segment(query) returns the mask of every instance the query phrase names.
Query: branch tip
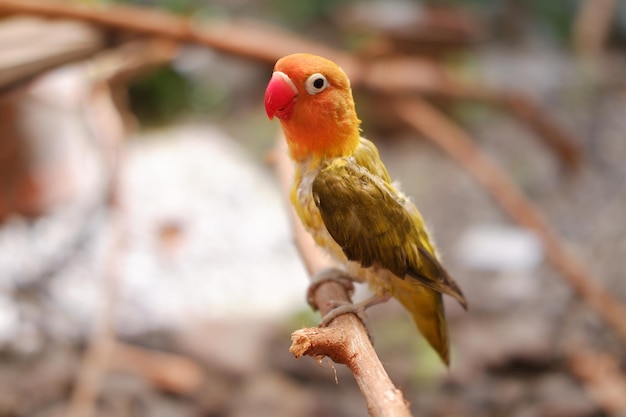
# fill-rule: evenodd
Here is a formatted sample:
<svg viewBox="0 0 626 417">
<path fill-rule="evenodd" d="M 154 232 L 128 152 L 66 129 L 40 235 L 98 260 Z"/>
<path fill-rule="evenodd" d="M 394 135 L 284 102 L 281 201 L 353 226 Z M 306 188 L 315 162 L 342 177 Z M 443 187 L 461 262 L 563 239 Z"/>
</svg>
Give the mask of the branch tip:
<svg viewBox="0 0 626 417">
<path fill-rule="evenodd" d="M 312 348 L 312 343 L 307 331 L 308 330 L 313 330 L 304 328 L 294 331 L 291 335 L 292 344 L 288 351 L 293 354 L 297 359 L 309 353 L 306 353 Z"/>
</svg>

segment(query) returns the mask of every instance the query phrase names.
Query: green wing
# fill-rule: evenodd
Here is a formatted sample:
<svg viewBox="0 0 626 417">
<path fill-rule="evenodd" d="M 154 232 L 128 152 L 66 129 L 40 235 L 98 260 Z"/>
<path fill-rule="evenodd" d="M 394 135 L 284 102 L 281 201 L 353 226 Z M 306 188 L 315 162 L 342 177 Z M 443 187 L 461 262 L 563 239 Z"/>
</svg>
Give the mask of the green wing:
<svg viewBox="0 0 626 417">
<path fill-rule="evenodd" d="M 459 288 L 436 258 L 423 227 L 421 217 L 415 208 L 384 181 L 350 158 L 336 159 L 317 175 L 312 186 L 313 196 L 327 230 L 336 242 L 340 245 L 348 259 L 359 263 L 365 267 L 381 267 L 389 270 L 401 279 L 408 276 L 418 280 L 427 287 L 455 298 L 466 308 L 466 302 Z"/>
</svg>

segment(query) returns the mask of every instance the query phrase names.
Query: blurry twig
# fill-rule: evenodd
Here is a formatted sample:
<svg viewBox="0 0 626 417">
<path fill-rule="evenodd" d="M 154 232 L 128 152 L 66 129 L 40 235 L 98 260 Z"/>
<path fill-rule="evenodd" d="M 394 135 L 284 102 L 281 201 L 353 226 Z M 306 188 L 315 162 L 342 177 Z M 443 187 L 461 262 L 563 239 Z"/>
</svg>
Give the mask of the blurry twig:
<svg viewBox="0 0 626 417">
<path fill-rule="evenodd" d="M 295 331 L 292 335 L 292 345 L 289 350 L 298 358 L 307 355 L 318 359 L 327 356 L 337 363 L 345 364 L 351 371 L 366 401 L 369 412 L 374 417 L 411 417 L 410 411 L 401 391 L 394 386 L 377 356 L 362 322 L 353 314 L 344 314 L 333 320 L 327 328 L 306 328 Z M 320 271 L 334 265 L 329 257 L 318 247 L 299 221 L 293 208 L 289 205 L 296 246 L 311 276 Z M 333 282 L 325 282 L 319 286 L 315 294 L 315 302 L 323 316 L 331 309 L 330 301 L 351 301 L 343 285 Z M 288 157 L 284 139 L 281 137 L 273 154 L 275 167 L 284 195 L 288 196 L 293 176 L 293 167 Z"/>
<path fill-rule="evenodd" d="M 546 220 L 530 201 L 526 198 L 514 182 L 476 146 L 468 135 L 434 107 L 421 99 L 415 97 L 410 99 L 397 99 L 394 103 L 395 109 L 404 121 L 439 146 L 475 177 L 478 182 L 483 185 L 510 216 L 521 225 L 535 232 L 542 242 L 549 259 L 575 291 L 617 332 L 622 341 L 626 345 L 626 311 L 613 296 L 604 290 L 584 267 L 564 248 Z"/>
<path fill-rule="evenodd" d="M 110 236 L 109 251 L 103 278 L 102 305 L 96 316 L 94 329 L 82 361 L 66 415 L 70 417 L 88 417 L 92 415 L 102 380 L 108 370 L 110 358 L 116 342 L 114 327 L 114 314 L 120 282 L 119 270 L 126 228 L 124 222 L 123 211 L 119 201 L 118 191 L 119 185 L 121 148 L 125 135 L 124 125 L 115 105 L 108 84 L 100 82 L 96 84 L 92 93 L 85 105 L 85 118 L 103 151 L 103 156 L 109 172 L 109 191 Z"/>
<path fill-rule="evenodd" d="M 525 95 L 513 93 L 499 93 L 494 96 L 495 101 L 515 115 L 519 119 L 524 122 L 529 126 L 537 133 L 539 138 L 543 138 L 544 142 L 560 157 L 567 167 L 575 169 L 580 166 L 583 158 L 582 152 L 570 135 L 560 128 L 537 103 L 531 100 Z"/>
<path fill-rule="evenodd" d="M 116 84 L 122 84 L 152 69 L 163 65 L 173 60 L 178 50 L 178 44 L 166 38 L 155 37 L 147 39 L 129 41 L 112 50 L 103 51 L 97 54 L 92 62 L 91 71 L 91 75 L 95 80 Z"/>
<path fill-rule="evenodd" d="M 146 349 L 119 342 L 114 344 L 110 360 L 110 366 L 111 370 L 134 374 L 144 379 L 161 390 L 179 395 L 190 395 L 196 392 L 204 381 L 204 373 L 201 367 L 190 359 L 174 354 Z"/>
<path fill-rule="evenodd" d="M 10 19 L 3 19 L 0 25 L 0 44 L 2 44 L 2 53 L 0 57 L 0 95 L 26 85 L 36 77 L 59 66 L 85 59 L 105 47 L 105 37 L 103 31 L 96 27 L 77 21 L 52 21 L 30 17 L 20 16 Z"/>
<path fill-rule="evenodd" d="M 580 2 L 579 9 L 573 24 L 573 46 L 580 54 L 589 55 L 597 55 L 602 52 L 613 22 L 616 18 L 616 14 L 615 10 L 618 5 L 617 0 L 584 0 Z"/>
<path fill-rule="evenodd" d="M 118 290 L 118 271 L 120 247 L 122 228 L 118 214 L 113 215 L 112 239 L 106 270 L 104 274 L 104 286 L 102 294 L 102 304 L 98 312 L 93 332 L 79 370 L 66 414 L 69 417 L 88 417 L 92 415 L 101 383 L 108 369 L 110 357 L 116 342 L 113 324 L 113 319 Z"/>
<path fill-rule="evenodd" d="M 621 372 L 619 360 L 605 353 L 600 353 L 586 349 L 570 353 L 568 356 L 568 363 L 571 370 L 582 382 L 589 394 L 609 416 L 622 416 L 626 415 L 626 398 L 624 395 L 626 392 L 626 376 Z"/>
</svg>

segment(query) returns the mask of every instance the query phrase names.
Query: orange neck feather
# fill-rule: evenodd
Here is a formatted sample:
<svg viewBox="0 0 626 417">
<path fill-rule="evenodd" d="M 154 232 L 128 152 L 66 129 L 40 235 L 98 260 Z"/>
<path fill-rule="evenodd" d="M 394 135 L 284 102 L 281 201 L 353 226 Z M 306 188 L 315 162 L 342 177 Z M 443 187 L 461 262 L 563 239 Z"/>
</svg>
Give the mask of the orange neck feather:
<svg viewBox="0 0 626 417">
<path fill-rule="evenodd" d="M 360 139 L 359 120 L 356 115 L 351 94 L 339 105 L 328 106 L 323 103 L 314 101 L 315 97 L 303 97 L 302 103 L 298 103 L 298 108 L 288 120 L 280 120 L 288 144 L 291 156 L 295 161 L 300 162 L 310 157 L 315 157 L 323 159 L 351 155 L 359 144 Z"/>
</svg>

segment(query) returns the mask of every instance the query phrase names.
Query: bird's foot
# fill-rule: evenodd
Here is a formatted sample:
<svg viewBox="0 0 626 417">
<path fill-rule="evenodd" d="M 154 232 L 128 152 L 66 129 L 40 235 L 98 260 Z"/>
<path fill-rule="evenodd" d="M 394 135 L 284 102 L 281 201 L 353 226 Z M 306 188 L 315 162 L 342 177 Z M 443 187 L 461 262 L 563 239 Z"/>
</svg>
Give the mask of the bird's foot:
<svg viewBox="0 0 626 417">
<path fill-rule="evenodd" d="M 378 304 L 384 303 L 390 299 L 391 295 L 385 293 L 381 295 L 376 294 L 371 297 L 356 303 L 338 301 L 331 303 L 335 306 L 321 319 L 319 326 L 324 327 L 328 326 L 334 319 L 344 314 L 355 314 L 362 322 L 366 330 L 369 340 L 373 345 L 374 341 L 372 334 L 369 329 L 368 318 L 365 313 L 368 308 Z"/>
<path fill-rule="evenodd" d="M 355 289 L 354 282 L 359 280 L 353 277 L 352 277 L 345 272 L 337 268 L 329 268 L 321 271 L 313 276 L 307 291 L 307 301 L 308 303 L 314 311 L 319 309 L 315 300 L 315 295 L 321 284 L 328 282 L 334 282 L 338 283 L 344 287 L 350 297 L 353 295 Z"/>
<path fill-rule="evenodd" d="M 319 324 L 320 327 L 326 327 L 336 318 L 344 314 L 355 314 L 363 323 L 368 333 L 370 340 L 373 341 L 367 325 L 368 320 L 365 313 L 368 308 L 388 301 L 392 296 L 386 292 L 372 296 L 362 301 L 355 303 L 348 301 L 329 301 L 331 310 L 323 316 Z M 322 271 L 314 276 L 307 292 L 307 301 L 313 310 L 319 309 L 315 300 L 315 294 L 320 285 L 327 282 L 335 282 L 341 284 L 346 290 L 350 298 L 353 294 L 355 289 L 354 282 L 361 282 L 358 278 L 349 275 L 341 269 L 334 268 L 330 268 Z"/>
<path fill-rule="evenodd" d="M 380 295 L 376 294 L 362 301 L 355 303 L 339 301 L 332 302 L 333 307 L 322 319 L 320 323 L 320 327 L 325 327 L 329 325 L 332 320 L 343 314 L 355 314 L 367 327 L 367 317 L 365 313 L 367 309 L 375 305 L 387 302 L 391 296 L 386 293 Z"/>
</svg>

